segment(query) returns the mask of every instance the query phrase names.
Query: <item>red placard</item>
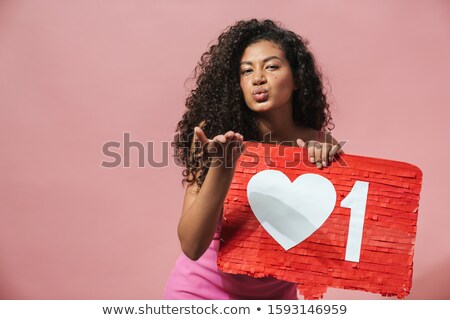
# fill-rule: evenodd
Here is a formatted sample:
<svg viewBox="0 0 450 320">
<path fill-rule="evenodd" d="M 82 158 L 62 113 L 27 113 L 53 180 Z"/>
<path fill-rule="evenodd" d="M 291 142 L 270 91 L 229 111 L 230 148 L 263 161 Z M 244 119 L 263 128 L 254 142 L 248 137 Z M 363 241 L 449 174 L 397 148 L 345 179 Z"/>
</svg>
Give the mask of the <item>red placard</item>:
<svg viewBox="0 0 450 320">
<path fill-rule="evenodd" d="M 222 242 L 219 250 L 218 265 L 222 271 L 235 274 L 243 274 L 258 278 L 271 276 L 280 279 L 297 283 L 301 294 L 307 299 L 321 298 L 328 287 L 361 290 L 401 298 L 408 295 L 412 286 L 413 257 L 422 173 L 419 168 L 408 163 L 344 154 L 330 166 L 322 169 L 317 168 L 306 160 L 306 150 L 301 148 L 246 142 L 244 151 L 239 160 L 234 177 L 224 204 L 224 213 L 222 225 Z M 336 202 L 333 210 L 322 226 L 303 241 L 287 251 L 266 231 L 252 212 L 247 196 L 247 186 L 250 179 L 256 174 L 265 170 L 277 170 L 282 172 L 292 181 L 306 173 L 314 173 L 330 180 L 336 191 Z M 363 220 L 362 236 L 359 261 L 346 261 L 346 255 L 351 209 L 343 206 L 341 202 L 348 196 L 357 181 L 368 182 L 367 200 Z"/>
</svg>

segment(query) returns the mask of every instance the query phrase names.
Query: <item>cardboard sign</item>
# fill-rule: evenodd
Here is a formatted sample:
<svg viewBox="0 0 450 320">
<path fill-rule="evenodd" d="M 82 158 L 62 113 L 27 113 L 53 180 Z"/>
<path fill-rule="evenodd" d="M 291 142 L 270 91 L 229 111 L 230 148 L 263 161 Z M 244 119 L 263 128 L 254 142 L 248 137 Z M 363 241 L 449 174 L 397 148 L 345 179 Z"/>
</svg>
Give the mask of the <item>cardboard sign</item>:
<svg viewBox="0 0 450 320">
<path fill-rule="evenodd" d="M 235 274 L 243 274 L 257 278 L 270 276 L 279 279 L 297 283 L 301 294 L 307 299 L 321 298 L 328 287 L 361 290 L 401 298 L 409 295 L 412 280 L 414 247 L 422 173 L 419 168 L 407 163 L 343 154 L 327 168 L 319 169 L 307 160 L 307 150 L 300 148 L 246 142 L 245 150 L 239 159 L 234 177 L 225 201 L 218 265 L 222 271 Z"/>
</svg>

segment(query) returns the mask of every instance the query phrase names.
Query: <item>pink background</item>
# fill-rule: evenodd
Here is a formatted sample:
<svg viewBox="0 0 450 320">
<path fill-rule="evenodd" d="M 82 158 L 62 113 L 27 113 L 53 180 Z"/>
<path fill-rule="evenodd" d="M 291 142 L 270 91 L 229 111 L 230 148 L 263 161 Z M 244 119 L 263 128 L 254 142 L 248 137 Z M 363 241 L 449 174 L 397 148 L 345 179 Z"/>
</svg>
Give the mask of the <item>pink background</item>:
<svg viewBox="0 0 450 320">
<path fill-rule="evenodd" d="M 332 87 L 331 99 L 336 127 L 334 134 L 338 139 L 349 140 L 344 150 L 348 153 L 405 161 L 419 166 L 424 171 L 424 178 L 415 254 L 415 268 L 410 299 L 450 299 L 450 216 L 447 206 L 450 177 L 447 162 L 450 157 L 448 147 L 450 94 L 448 88 L 450 69 L 450 4 L 447 0 L 421 1 L 261 1 L 116 1 L 2 0 L 0 7 L 0 299 L 159 299 L 167 277 L 180 250 L 176 230 L 182 202 L 181 171 L 171 159 L 165 168 L 139 167 L 136 147 L 132 152 L 131 168 L 103 168 L 100 162 L 112 160 L 102 154 L 102 145 L 108 141 L 123 142 L 123 133 L 129 132 L 133 141 L 155 143 L 154 160 L 161 161 L 163 141 L 171 141 L 176 124 L 182 114 L 187 91 L 184 86 L 200 56 L 225 27 L 240 19 L 267 17 L 278 20 L 307 39 Z M 330 289 L 326 299 L 379 299 L 377 295 L 361 292 Z"/>
</svg>

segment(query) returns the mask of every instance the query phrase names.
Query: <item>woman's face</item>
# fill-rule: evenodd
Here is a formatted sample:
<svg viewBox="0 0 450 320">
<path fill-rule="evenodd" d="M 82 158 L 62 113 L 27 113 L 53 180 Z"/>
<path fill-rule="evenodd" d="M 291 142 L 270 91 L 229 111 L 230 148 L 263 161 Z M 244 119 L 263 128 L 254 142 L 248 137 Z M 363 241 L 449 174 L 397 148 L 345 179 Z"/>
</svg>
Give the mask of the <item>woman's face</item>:
<svg viewBox="0 0 450 320">
<path fill-rule="evenodd" d="M 291 68 L 288 61 L 285 56 L 284 51 L 280 49 L 278 45 L 268 40 L 264 40 L 247 46 L 240 61 L 240 86 L 247 106 L 252 110 L 256 112 L 263 112 L 280 108 L 286 108 L 291 111 L 293 91 L 296 89 Z"/>
</svg>

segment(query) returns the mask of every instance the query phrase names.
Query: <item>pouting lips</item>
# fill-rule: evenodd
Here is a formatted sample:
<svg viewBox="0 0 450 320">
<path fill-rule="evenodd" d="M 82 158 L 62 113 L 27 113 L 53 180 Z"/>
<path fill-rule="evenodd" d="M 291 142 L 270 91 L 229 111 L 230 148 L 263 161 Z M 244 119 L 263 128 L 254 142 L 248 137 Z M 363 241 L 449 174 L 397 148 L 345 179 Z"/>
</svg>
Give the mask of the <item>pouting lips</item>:
<svg viewBox="0 0 450 320">
<path fill-rule="evenodd" d="M 268 98 L 268 94 L 267 90 L 260 88 L 256 88 L 252 93 L 252 95 L 253 97 L 256 102 L 263 102 L 267 100 Z"/>
<path fill-rule="evenodd" d="M 268 93 L 260 93 L 256 94 L 253 94 L 254 100 L 257 102 L 263 102 L 267 100 L 268 98 Z"/>
</svg>

